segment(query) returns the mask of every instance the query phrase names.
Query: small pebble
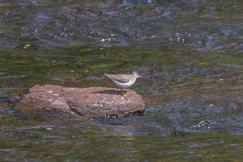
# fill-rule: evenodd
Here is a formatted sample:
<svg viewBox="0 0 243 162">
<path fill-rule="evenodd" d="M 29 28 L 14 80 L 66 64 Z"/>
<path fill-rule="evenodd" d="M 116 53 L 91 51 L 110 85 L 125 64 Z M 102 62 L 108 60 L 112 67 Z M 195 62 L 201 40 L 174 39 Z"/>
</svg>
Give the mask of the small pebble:
<svg viewBox="0 0 243 162">
<path fill-rule="evenodd" d="M 27 49 L 31 47 L 31 45 L 30 44 L 26 44 L 22 47 L 25 49 Z"/>
<path fill-rule="evenodd" d="M 52 128 L 46 128 L 46 130 L 50 131 L 54 129 Z"/>
<path fill-rule="evenodd" d="M 209 107 L 214 107 L 214 104 L 210 104 Z"/>
</svg>

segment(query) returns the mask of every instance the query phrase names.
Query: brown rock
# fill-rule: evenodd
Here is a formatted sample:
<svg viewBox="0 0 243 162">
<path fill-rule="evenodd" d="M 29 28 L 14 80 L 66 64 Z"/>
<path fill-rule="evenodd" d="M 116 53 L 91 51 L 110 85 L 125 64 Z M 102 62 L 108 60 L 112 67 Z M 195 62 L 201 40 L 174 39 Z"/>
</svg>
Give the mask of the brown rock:
<svg viewBox="0 0 243 162">
<path fill-rule="evenodd" d="M 59 112 L 64 112 L 73 113 L 84 116 L 88 116 L 92 117 L 99 116 L 113 115 L 124 116 L 124 115 L 136 112 L 143 112 L 145 106 L 142 97 L 135 92 L 131 90 L 127 90 L 125 99 L 121 94 L 120 90 L 118 89 L 102 87 L 76 88 L 65 87 L 53 85 L 45 85 L 41 86 L 37 85 L 29 89 L 29 94 L 26 94 L 20 102 L 18 107 L 25 109 L 27 108 L 36 111 Z"/>
</svg>

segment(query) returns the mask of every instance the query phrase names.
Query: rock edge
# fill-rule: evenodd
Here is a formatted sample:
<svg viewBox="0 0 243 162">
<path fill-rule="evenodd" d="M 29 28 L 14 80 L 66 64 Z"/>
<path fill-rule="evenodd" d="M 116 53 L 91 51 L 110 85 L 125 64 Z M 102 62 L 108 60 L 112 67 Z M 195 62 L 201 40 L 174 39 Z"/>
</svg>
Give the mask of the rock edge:
<svg viewBox="0 0 243 162">
<path fill-rule="evenodd" d="M 22 100 L 18 103 L 18 107 L 24 111 L 29 110 L 36 112 L 44 112 L 49 114 L 53 113 L 60 113 L 77 114 L 81 116 L 87 116 L 92 117 L 113 115 L 120 116 L 124 116 L 128 114 L 139 112 L 144 112 L 145 104 L 142 96 L 131 90 L 127 90 L 125 99 L 121 94 L 121 92 L 119 89 L 103 87 L 91 87 L 85 88 L 69 87 L 65 87 L 54 85 L 46 84 L 48 85 L 36 85 L 29 89 L 29 93 L 23 96 Z"/>
</svg>

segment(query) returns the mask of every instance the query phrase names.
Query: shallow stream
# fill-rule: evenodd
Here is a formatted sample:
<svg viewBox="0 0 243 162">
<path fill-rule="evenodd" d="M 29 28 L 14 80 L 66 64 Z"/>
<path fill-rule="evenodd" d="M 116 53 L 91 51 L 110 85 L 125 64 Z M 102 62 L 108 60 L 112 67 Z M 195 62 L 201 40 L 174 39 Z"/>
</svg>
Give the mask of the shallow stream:
<svg viewBox="0 0 243 162">
<path fill-rule="evenodd" d="M 242 32 L 243 5 L 241 0 L 225 1 L 158 1 L 128 0 L 116 1 L 106 0 L 82 1 L 72 0 L 64 1 L 14 0 L 10 2 L 0 0 L 0 127 L 0 161 L 31 161 L 35 162 L 46 161 L 150 161 L 241 161 L 243 154 L 243 55 Z M 20 97 L 27 92 L 30 87 L 37 84 L 53 84 L 78 87 L 99 86 L 115 87 L 111 82 L 104 77 L 103 73 L 129 73 L 136 70 L 143 76 L 131 89 L 142 95 L 146 104 L 146 109 L 144 115 L 114 119 L 96 118 L 98 119 L 76 118 L 70 116 L 33 118 L 18 110 L 15 104 Z"/>
</svg>

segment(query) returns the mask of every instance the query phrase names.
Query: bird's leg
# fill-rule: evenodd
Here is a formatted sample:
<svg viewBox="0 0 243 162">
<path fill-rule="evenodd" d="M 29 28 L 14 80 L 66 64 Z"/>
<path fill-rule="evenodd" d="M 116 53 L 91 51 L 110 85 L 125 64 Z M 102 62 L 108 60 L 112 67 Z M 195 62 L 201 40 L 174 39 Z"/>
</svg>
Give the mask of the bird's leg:
<svg viewBox="0 0 243 162">
<path fill-rule="evenodd" d="M 124 89 L 119 89 L 121 90 L 122 99 L 125 98 L 126 98 L 126 91 L 122 90 Z M 125 93 L 124 94 L 124 92 L 125 92 Z"/>
</svg>

